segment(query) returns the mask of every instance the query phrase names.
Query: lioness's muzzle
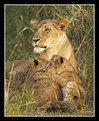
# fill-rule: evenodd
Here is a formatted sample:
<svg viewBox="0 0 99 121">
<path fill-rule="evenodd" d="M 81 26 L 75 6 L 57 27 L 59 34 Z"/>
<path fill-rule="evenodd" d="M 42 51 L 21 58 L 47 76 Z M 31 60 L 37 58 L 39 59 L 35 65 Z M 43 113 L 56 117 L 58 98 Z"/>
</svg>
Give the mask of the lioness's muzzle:
<svg viewBox="0 0 99 121">
<path fill-rule="evenodd" d="M 37 39 L 33 38 L 34 39 L 32 39 L 34 43 L 35 41 L 35 43 L 41 39 Z"/>
</svg>

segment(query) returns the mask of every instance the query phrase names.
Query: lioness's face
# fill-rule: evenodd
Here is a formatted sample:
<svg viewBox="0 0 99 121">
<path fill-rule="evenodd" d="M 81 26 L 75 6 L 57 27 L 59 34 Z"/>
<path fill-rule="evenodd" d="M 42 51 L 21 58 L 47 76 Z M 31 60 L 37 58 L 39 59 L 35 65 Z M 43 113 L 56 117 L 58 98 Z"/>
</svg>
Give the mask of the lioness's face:
<svg viewBox="0 0 99 121">
<path fill-rule="evenodd" d="M 64 26 L 66 29 L 66 25 L 65 24 L 61 25 L 61 24 L 56 21 L 58 20 L 44 20 L 42 21 L 38 24 L 36 26 L 36 30 L 32 39 L 32 41 L 33 39 L 32 44 L 34 48 L 34 52 L 36 53 L 40 53 L 44 51 L 45 50 L 53 48 L 58 44 L 62 37 L 64 32 L 63 30 Z"/>
</svg>

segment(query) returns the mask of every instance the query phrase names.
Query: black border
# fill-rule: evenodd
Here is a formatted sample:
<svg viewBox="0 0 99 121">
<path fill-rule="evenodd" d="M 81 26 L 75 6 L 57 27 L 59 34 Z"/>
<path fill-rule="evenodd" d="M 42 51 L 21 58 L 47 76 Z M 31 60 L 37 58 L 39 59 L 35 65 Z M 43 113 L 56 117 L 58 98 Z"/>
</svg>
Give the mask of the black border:
<svg viewBox="0 0 99 121">
<path fill-rule="evenodd" d="M 97 2 L 97 6 L 95 2 L 97 1 L 95 0 L 65 0 L 55 1 L 41 0 L 43 1 L 39 0 L 40 1 L 34 0 L 36 1 L 32 0 L 31 1 L 29 0 L 18 0 L 20 1 L 16 0 L 2 0 L 2 3 L 0 3 L 0 21 L 1 19 L 0 24 L 0 38 L 1 36 L 0 41 L 0 49 L 2 49 L 2 51 L 0 51 L 2 59 L 0 59 L 0 64 L 1 64 L 0 68 L 1 66 L 0 70 L 2 70 L 1 74 L 0 72 L 1 77 L 0 75 L 1 79 L 0 77 L 1 80 L 0 85 L 0 119 L 1 117 L 4 118 L 12 118 L 10 117 L 5 117 L 4 114 L 4 80 L 3 82 L 4 78 L 4 5 L 7 4 L 95 4 L 95 19 L 96 18 L 98 11 L 97 12 L 98 7 L 98 3 Z M 96 119 L 97 114 L 98 115 L 96 111 L 96 110 L 95 111 L 95 117 L 82 117 L 84 118 L 80 117 L 57 117 L 58 119 L 65 118 L 66 118 L 67 121 L 67 118 L 75 120 L 75 119 L 78 120 L 76 119 L 81 120 L 85 119 L 87 120 Z M 48 117 L 43 117 L 48 120 L 50 118 Z M 97 26 L 96 27 L 97 22 L 95 20 L 95 27 L 96 25 L 95 29 Z M 20 117 L 16 117 L 13 119 L 18 120 L 16 119 Z M 31 119 L 34 117 L 28 117 Z M 97 107 L 98 106 L 94 109 L 99 108 Z M 23 117 L 26 119 L 29 119 L 27 118 Z M 49 117 L 52 118 L 53 120 L 53 117 Z M 96 30 L 95 33 L 96 35 Z M 96 47 L 95 50 L 96 52 Z M 36 119 L 35 116 L 34 118 Z M 39 118 L 41 118 L 40 116 Z M 54 118 L 56 118 L 55 116 Z M 97 20 L 98 22 L 98 19 Z M 96 40 L 96 37 L 95 38 Z M 96 87 L 95 88 L 96 90 Z"/>
<path fill-rule="evenodd" d="M 21 4 L 31 4 L 29 3 L 34 4 L 75 4 L 73 3 L 80 4 L 94 4 L 96 0 L 57 0 L 59 1 L 53 0 L 48 0 L 50 1 L 46 0 L 37 0 L 39 1 L 35 0 L 18 0 L 20 1 L 16 0 L 5 0 L 1 1 L 5 3 L 3 4 L 16 4 L 14 3 Z"/>
</svg>

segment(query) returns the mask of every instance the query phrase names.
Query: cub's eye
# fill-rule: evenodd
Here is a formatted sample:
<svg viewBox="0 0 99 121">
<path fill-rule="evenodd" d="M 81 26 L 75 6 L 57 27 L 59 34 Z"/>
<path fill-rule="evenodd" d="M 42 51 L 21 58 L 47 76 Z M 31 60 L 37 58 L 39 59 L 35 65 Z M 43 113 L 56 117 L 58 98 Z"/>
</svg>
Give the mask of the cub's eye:
<svg viewBox="0 0 99 121">
<path fill-rule="evenodd" d="M 48 67 L 50 68 L 52 64 L 50 63 Z"/>
<path fill-rule="evenodd" d="M 38 30 L 36 29 L 34 29 L 34 32 Z"/>
<path fill-rule="evenodd" d="M 34 61 L 35 66 L 37 66 L 39 64 L 37 60 L 35 58 Z"/>
<path fill-rule="evenodd" d="M 52 64 L 50 62 L 49 68 L 53 67 L 52 66 Z"/>
<path fill-rule="evenodd" d="M 51 65 L 51 62 L 49 66 L 51 67 L 52 63 Z"/>
<path fill-rule="evenodd" d="M 44 32 L 49 32 L 50 30 L 51 29 L 48 28 L 44 29 Z"/>
</svg>

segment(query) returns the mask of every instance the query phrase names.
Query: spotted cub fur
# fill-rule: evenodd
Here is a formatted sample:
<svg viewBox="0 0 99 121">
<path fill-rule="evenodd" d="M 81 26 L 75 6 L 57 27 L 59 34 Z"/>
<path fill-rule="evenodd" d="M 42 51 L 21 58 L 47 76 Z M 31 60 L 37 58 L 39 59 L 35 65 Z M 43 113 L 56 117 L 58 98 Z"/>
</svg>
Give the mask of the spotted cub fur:
<svg viewBox="0 0 99 121">
<path fill-rule="evenodd" d="M 82 105 L 86 103 L 86 93 L 85 89 L 81 86 L 81 81 L 71 64 L 64 58 L 57 55 L 54 55 L 50 61 L 46 62 L 46 64 L 40 66 L 38 60 L 34 60 L 34 64 L 36 68 L 34 72 L 32 72 L 32 69 L 30 69 L 31 71 L 29 72 L 33 74 L 29 74 L 28 72 L 28 79 L 27 85 L 29 82 L 33 83 L 32 80 L 34 80 L 37 87 L 36 87 L 34 91 L 34 95 L 40 98 L 37 100 L 42 100 L 41 98 L 42 96 L 44 101 L 46 96 L 49 100 L 46 100 L 44 104 L 43 103 L 41 104 L 42 106 L 45 105 L 46 108 L 54 108 L 58 106 L 58 105 L 63 108 L 66 107 L 67 109 L 68 105 L 70 110 L 70 107 L 79 107 L 84 106 Z M 46 91 L 44 91 L 45 87 L 43 86 L 47 84 L 50 83 L 50 84 L 51 85 L 46 87 Z M 57 91 L 52 87 L 53 83 L 56 88 L 58 86 Z M 58 94 L 56 95 L 54 95 L 54 91 L 58 92 Z M 57 98 L 48 98 L 48 96 L 49 94 L 49 97 L 53 97 L 53 95 Z M 37 61 L 36 63 L 35 65 L 35 61 Z M 49 93 L 49 89 L 50 87 L 50 91 Z M 56 84 L 57 86 L 55 86 Z M 46 92 L 47 90 L 47 94 Z M 62 94 L 61 92 L 62 90 Z M 61 97 L 62 95 L 62 99 Z"/>
</svg>

